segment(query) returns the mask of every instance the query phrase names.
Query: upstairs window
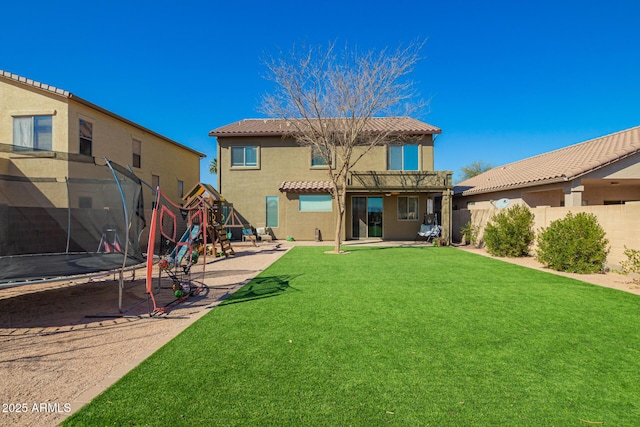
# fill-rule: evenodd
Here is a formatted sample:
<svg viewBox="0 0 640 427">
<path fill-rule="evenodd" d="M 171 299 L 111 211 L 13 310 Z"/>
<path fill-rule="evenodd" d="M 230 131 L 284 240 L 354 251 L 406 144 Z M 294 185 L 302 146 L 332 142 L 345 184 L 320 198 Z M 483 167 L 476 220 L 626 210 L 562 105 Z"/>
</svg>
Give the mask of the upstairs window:
<svg viewBox="0 0 640 427">
<path fill-rule="evenodd" d="M 132 159 L 132 166 L 138 168 L 142 167 L 141 166 L 141 141 L 134 139 L 132 141 L 132 150 L 133 154 Z"/>
<path fill-rule="evenodd" d="M 52 116 L 47 115 L 45 116 L 22 116 L 13 118 L 13 144 L 15 149 L 20 150 L 33 150 L 52 151 Z"/>
<path fill-rule="evenodd" d="M 388 148 L 388 170 L 396 170 L 415 171 L 419 170 L 418 156 L 419 152 L 417 144 L 412 144 L 408 145 L 390 145 Z"/>
<path fill-rule="evenodd" d="M 87 156 L 92 156 L 92 148 L 93 134 L 92 130 L 93 124 L 82 119 L 79 119 L 79 154 Z"/>
<path fill-rule="evenodd" d="M 330 154 L 329 150 L 325 147 L 321 147 L 311 146 L 311 167 L 326 167 L 331 165 Z M 329 162 L 326 160 L 329 159 Z"/>
<path fill-rule="evenodd" d="M 231 167 L 258 167 L 258 146 L 237 146 L 235 147 L 231 147 Z"/>
</svg>

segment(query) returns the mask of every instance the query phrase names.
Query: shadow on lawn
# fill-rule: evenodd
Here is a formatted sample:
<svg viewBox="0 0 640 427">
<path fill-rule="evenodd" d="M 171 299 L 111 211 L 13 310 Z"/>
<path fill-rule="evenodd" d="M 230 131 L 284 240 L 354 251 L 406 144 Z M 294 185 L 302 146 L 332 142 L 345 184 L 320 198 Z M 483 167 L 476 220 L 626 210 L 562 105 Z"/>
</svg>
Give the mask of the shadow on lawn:
<svg viewBox="0 0 640 427">
<path fill-rule="evenodd" d="M 251 301 L 270 297 L 277 296 L 290 290 L 299 291 L 289 285 L 290 281 L 301 275 L 279 275 L 277 276 L 256 277 L 240 289 L 224 300 L 220 305 L 225 305 Z"/>
</svg>

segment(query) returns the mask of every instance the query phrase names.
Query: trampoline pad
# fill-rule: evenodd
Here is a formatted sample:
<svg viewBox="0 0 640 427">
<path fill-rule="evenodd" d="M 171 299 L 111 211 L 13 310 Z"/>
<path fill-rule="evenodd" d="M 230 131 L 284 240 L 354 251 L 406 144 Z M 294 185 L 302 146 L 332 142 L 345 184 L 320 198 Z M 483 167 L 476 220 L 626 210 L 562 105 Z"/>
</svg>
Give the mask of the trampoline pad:
<svg viewBox="0 0 640 427">
<path fill-rule="evenodd" d="M 53 254 L 24 255 L 0 257 L 0 287 L 15 286 L 25 282 L 68 276 L 83 275 L 123 268 L 124 254 L 120 253 L 57 253 Z M 136 266 L 144 261 L 131 256 L 127 256 L 125 267 Z"/>
</svg>

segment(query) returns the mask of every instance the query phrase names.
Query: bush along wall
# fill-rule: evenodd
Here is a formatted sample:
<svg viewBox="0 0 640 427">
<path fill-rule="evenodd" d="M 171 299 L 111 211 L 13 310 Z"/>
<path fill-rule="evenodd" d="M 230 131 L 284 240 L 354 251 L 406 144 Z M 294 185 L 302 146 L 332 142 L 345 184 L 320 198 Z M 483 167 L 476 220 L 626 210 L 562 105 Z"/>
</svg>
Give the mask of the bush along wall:
<svg viewBox="0 0 640 427">
<path fill-rule="evenodd" d="M 501 211 L 492 217 L 485 227 L 484 236 L 484 241 L 489 253 L 496 256 L 517 257 L 529 256 L 530 247 L 533 242 L 535 234 L 533 230 L 534 216 L 530 209 L 524 205 L 514 205 L 513 207 Z"/>
<path fill-rule="evenodd" d="M 570 211 L 564 218 L 551 222 L 548 228 L 542 229 L 538 237 L 538 247 L 536 255 L 537 260 L 549 268 L 559 271 L 578 273 L 593 273 L 602 271 L 608 254 L 608 241 L 605 236 L 605 231 L 598 222 L 596 216 L 590 213 L 582 212 L 574 215 Z"/>
</svg>

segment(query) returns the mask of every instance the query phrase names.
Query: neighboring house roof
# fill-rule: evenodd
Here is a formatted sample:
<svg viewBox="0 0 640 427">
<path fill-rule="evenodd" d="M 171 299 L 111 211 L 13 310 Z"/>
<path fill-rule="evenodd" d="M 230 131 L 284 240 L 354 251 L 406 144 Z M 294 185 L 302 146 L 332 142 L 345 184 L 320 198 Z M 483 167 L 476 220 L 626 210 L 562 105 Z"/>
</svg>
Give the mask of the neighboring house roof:
<svg viewBox="0 0 640 427">
<path fill-rule="evenodd" d="M 330 181 L 283 181 L 278 189 L 282 192 L 294 193 L 311 192 L 316 192 L 329 193 L 333 191 L 334 187 L 333 183 Z"/>
<path fill-rule="evenodd" d="M 640 152 L 640 126 L 625 130 L 560 149 L 491 169 L 483 173 L 457 184 L 453 191 L 457 194 L 470 195 L 516 188 L 528 187 L 545 184 L 572 180 L 625 158 Z"/>
<path fill-rule="evenodd" d="M 206 157 L 206 154 L 199 152 L 166 137 L 127 119 L 81 98 L 65 90 L 29 79 L 0 69 L 0 78 L 4 78 L 8 80 L 48 92 L 55 95 L 70 99 L 94 109 L 139 129 L 144 132 L 151 134 L 170 143 L 197 154 L 201 158 Z"/>
<path fill-rule="evenodd" d="M 209 132 L 209 136 L 223 137 L 234 136 L 281 136 L 292 130 L 287 119 L 245 119 L 218 128 Z M 365 131 L 369 132 L 392 131 L 396 133 L 411 135 L 441 134 L 441 129 L 421 121 L 408 117 L 381 117 L 369 119 Z"/>
</svg>

